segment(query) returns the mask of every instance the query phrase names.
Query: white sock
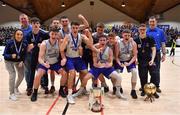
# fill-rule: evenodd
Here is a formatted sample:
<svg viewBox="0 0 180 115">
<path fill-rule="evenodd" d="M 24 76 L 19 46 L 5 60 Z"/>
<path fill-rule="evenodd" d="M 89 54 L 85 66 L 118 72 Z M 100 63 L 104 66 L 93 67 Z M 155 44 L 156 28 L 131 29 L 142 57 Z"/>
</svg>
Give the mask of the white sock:
<svg viewBox="0 0 180 115">
<path fill-rule="evenodd" d="M 51 82 L 51 85 L 54 86 L 54 82 Z"/>
<path fill-rule="evenodd" d="M 68 95 L 72 95 L 72 89 L 68 89 Z"/>
</svg>

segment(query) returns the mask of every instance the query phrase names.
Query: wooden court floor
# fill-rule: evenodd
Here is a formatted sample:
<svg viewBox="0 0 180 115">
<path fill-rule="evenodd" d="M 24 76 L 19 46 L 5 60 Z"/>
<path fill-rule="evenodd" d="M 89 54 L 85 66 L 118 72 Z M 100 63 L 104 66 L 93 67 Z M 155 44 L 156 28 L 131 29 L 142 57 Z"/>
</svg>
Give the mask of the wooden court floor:
<svg viewBox="0 0 180 115">
<path fill-rule="evenodd" d="M 104 96 L 104 105 L 105 107 L 103 112 L 104 115 L 161 115 L 180 115 L 180 87 L 179 89 L 180 81 L 180 57 L 175 57 L 174 65 L 171 60 L 168 56 L 166 62 L 162 63 L 161 70 L 161 86 L 162 92 L 159 99 L 155 99 L 154 103 L 150 103 L 150 101 L 146 102 L 144 100 L 145 97 L 141 97 L 138 90 L 140 86 L 139 80 L 138 78 L 138 83 L 136 89 L 137 89 L 138 99 L 135 100 L 130 97 L 130 90 L 131 86 L 130 81 L 130 77 L 131 75 L 126 72 L 122 74 L 123 79 L 122 86 L 124 91 L 124 95 L 129 99 L 125 101 L 116 98 L 111 95 L 112 91 L 112 86 L 110 81 L 107 81 L 110 87 L 110 92 Z M 8 74 L 5 68 L 4 63 L 1 56 L 0 65 L 0 115 L 46 115 L 47 112 L 52 104 L 57 98 L 57 94 L 59 87 L 59 81 L 60 77 L 57 75 L 55 83 L 56 89 L 56 93 L 54 96 L 49 94 L 50 95 L 45 95 L 41 89 L 39 90 L 38 101 L 36 102 L 31 102 L 30 97 L 26 96 L 26 90 L 25 92 L 26 86 L 24 79 L 22 83 L 19 88 L 22 94 L 18 96 L 18 101 L 9 101 L 8 80 Z M 76 98 L 76 105 L 70 105 L 65 115 L 99 115 L 103 113 L 92 113 L 88 108 L 88 96 L 84 96 L 80 98 Z M 60 97 L 48 115 L 62 115 L 63 110 L 66 104 L 66 100 Z M 88 81 L 88 91 L 92 82 Z M 78 84 L 78 88 L 79 86 L 81 84 Z"/>
</svg>

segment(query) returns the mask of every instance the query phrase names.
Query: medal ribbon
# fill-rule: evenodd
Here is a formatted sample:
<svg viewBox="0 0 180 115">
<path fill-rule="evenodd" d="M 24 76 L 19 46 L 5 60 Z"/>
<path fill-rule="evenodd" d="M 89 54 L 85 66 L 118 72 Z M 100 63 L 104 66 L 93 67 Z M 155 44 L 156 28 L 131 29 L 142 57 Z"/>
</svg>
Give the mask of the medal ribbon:
<svg viewBox="0 0 180 115">
<path fill-rule="evenodd" d="M 99 54 L 100 60 L 103 60 L 103 56 L 107 47 L 105 47 L 105 49 L 101 52 Z"/>
<path fill-rule="evenodd" d="M 142 43 L 142 42 L 141 38 L 139 38 L 142 48 L 143 53 L 144 53 L 145 47 L 145 43 Z"/>
<path fill-rule="evenodd" d="M 77 49 L 78 45 L 78 36 L 77 34 L 77 38 L 76 41 L 72 34 L 71 32 L 71 35 L 75 49 Z"/>
<path fill-rule="evenodd" d="M 36 38 L 32 32 L 32 38 L 34 44 L 35 42 L 36 46 L 38 44 L 37 39 L 39 39 L 39 31 L 37 35 Z"/>
<path fill-rule="evenodd" d="M 18 50 L 15 40 L 14 41 L 15 49 L 18 56 L 19 56 L 22 46 L 22 40 L 19 48 Z"/>
</svg>

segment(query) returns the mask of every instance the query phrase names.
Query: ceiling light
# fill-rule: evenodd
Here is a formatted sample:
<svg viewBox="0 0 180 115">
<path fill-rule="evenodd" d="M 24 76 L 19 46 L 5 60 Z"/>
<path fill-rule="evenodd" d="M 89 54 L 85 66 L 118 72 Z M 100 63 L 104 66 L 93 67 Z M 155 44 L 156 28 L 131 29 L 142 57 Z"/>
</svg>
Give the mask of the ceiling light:
<svg viewBox="0 0 180 115">
<path fill-rule="evenodd" d="M 124 0 L 123 0 L 121 6 L 124 7 L 126 6 Z"/>
<path fill-rule="evenodd" d="M 66 7 L 65 3 L 63 2 L 62 1 L 61 7 Z"/>
<path fill-rule="evenodd" d="M 2 1 L 2 6 L 5 7 L 7 5 L 3 2 Z"/>
</svg>

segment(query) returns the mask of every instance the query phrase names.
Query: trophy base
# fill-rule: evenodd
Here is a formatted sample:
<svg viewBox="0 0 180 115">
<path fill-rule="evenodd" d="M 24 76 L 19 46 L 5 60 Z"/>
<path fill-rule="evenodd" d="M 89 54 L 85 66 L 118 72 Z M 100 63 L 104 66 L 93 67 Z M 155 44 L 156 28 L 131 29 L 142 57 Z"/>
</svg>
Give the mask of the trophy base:
<svg viewBox="0 0 180 115">
<path fill-rule="evenodd" d="M 91 110 L 93 112 L 101 112 L 103 109 L 103 105 L 100 103 L 95 102 L 92 107 Z"/>
<path fill-rule="evenodd" d="M 104 92 L 102 88 L 95 88 L 90 90 L 89 103 L 89 109 L 93 112 L 101 112 L 102 111 L 104 107 L 103 102 L 103 96 Z"/>
<path fill-rule="evenodd" d="M 96 112 L 97 113 L 102 111 L 104 109 L 102 108 L 98 110 L 91 109 L 92 112 Z"/>
<path fill-rule="evenodd" d="M 153 95 L 150 95 L 148 96 L 143 100 L 146 101 L 150 100 L 151 104 L 154 100 L 155 102 L 155 99 Z"/>
</svg>

